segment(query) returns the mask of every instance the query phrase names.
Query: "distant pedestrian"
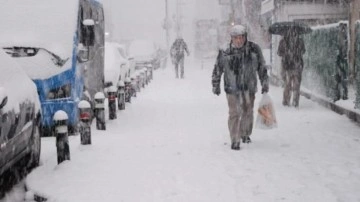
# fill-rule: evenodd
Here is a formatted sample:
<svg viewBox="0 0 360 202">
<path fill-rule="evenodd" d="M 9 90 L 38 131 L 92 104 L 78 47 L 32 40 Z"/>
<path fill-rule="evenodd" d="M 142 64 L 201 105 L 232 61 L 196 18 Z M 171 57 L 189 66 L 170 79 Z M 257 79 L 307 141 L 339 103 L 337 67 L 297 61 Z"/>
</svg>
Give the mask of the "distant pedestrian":
<svg viewBox="0 0 360 202">
<path fill-rule="evenodd" d="M 299 106 L 300 93 L 300 89 L 302 77 L 303 65 L 303 57 L 302 57 L 306 50 L 305 49 L 304 42 L 297 32 L 290 30 L 284 36 L 280 41 L 278 51 L 278 55 L 282 58 L 281 62 L 282 64 L 281 71 L 281 75 L 284 82 L 283 100 L 282 103 L 285 106 L 290 106 L 291 93 L 293 92 L 293 97 L 292 104 L 295 108 Z"/>
<path fill-rule="evenodd" d="M 228 48 L 224 51 L 220 49 L 212 74 L 212 79 L 213 93 L 219 95 L 221 91 L 220 88 L 221 78 L 224 73 L 224 91 L 225 89 L 229 109 L 228 126 L 231 139 L 231 149 L 236 150 L 240 150 L 240 140 L 244 143 L 250 143 L 251 141 L 250 136 L 252 132 L 254 119 L 253 114 L 255 95 L 257 91 L 257 73 L 260 80 L 262 88 L 262 93 L 267 93 L 269 89 L 269 81 L 264 58 L 260 47 L 255 43 L 247 40 L 247 32 L 245 27 L 241 25 L 234 25 L 230 31 L 231 41 Z"/>
<path fill-rule="evenodd" d="M 172 61 L 172 62 L 175 66 L 176 78 L 179 78 L 179 64 L 180 66 L 180 76 L 183 80 L 184 76 L 184 59 L 185 55 L 184 52 L 186 52 L 188 57 L 190 54 L 187 45 L 182 37 L 178 37 L 174 42 L 171 47 L 170 54 Z"/>
</svg>

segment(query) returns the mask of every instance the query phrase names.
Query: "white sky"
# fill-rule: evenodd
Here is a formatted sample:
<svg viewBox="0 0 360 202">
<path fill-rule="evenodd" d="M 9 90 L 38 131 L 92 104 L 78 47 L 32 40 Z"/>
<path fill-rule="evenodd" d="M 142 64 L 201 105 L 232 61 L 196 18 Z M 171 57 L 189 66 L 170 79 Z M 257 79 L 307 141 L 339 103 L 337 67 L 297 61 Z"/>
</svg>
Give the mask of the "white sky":
<svg viewBox="0 0 360 202">
<path fill-rule="evenodd" d="M 109 0 L 102 0 L 104 5 L 107 19 L 111 18 L 112 25 L 114 37 L 112 38 L 117 40 L 124 39 L 128 39 L 141 38 L 161 40 L 165 38 L 165 33 L 161 26 L 162 21 L 165 15 L 165 9 L 164 0 L 154 0 L 150 1 L 144 0 L 127 0 L 123 1 Z"/>
<path fill-rule="evenodd" d="M 11 0 L 2 0 L 0 8 L 0 24 L 1 28 L 0 37 L 0 47 L 13 46 L 19 46 L 38 47 L 45 48 L 64 59 L 70 57 L 72 53 L 74 35 L 76 30 L 78 3 L 72 0 L 53 1 L 45 0 L 17 0 L 16 2 Z"/>
<path fill-rule="evenodd" d="M 26 183 L 31 191 L 27 193 L 28 198 L 34 192 L 41 193 L 52 201 L 60 202 L 81 201 L 93 202 L 144 201 L 230 201 L 249 201 L 256 202 L 271 201 L 312 202 L 360 201 L 358 190 L 360 186 L 359 158 L 360 146 L 359 127 L 344 116 L 339 115 L 307 99 L 301 97 L 299 110 L 281 106 L 282 89 L 271 86 L 270 95 L 274 101 L 279 128 L 268 130 L 254 129 L 252 137 L 253 143 L 246 145 L 242 144 L 239 152 L 230 149 L 227 125 L 227 105 L 224 92 L 218 97 L 211 93 L 211 73 L 214 61 L 205 62 L 203 70 L 201 63 L 186 59 L 185 80 L 175 79 L 172 65 L 164 70 L 157 70 L 154 75 L 154 80 L 133 99 L 131 104 L 126 104 L 126 111 L 118 111 L 118 118 L 112 121 L 107 120 L 107 131 L 97 131 L 93 122 L 92 129 L 92 145 L 86 146 L 80 145 L 80 136 L 70 136 L 71 160 L 57 166 L 55 138 L 42 138 L 41 166 L 33 171 L 26 179 Z M 8 202 L 19 196 L 16 190 L 3 201 Z M 261 95 L 257 94 L 255 106 L 257 107 Z"/>
<path fill-rule="evenodd" d="M 111 28 L 113 26 L 114 40 L 129 39 L 139 38 L 142 39 L 151 39 L 161 44 L 165 45 L 166 41 L 166 35 L 165 31 L 162 27 L 163 20 L 165 19 L 165 0 L 124 0 L 120 1 L 114 0 L 102 0 L 102 1 L 107 12 L 107 19 L 111 21 Z M 217 0 L 182 0 L 181 12 L 183 16 L 184 28 L 183 37 L 191 44 L 194 36 L 193 29 L 193 19 L 198 18 L 218 18 L 220 15 Z M 176 0 L 168 0 L 169 8 L 169 16 L 174 28 L 174 22 L 176 11 Z M 175 31 L 173 28 L 170 33 L 171 37 L 171 42 L 176 36 Z"/>
</svg>

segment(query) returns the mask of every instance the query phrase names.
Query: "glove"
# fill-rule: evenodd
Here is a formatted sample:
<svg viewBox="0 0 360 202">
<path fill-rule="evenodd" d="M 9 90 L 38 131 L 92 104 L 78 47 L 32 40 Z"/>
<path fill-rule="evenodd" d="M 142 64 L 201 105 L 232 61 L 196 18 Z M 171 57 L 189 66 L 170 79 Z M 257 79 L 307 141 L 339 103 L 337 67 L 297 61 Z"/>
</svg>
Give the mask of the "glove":
<svg viewBox="0 0 360 202">
<path fill-rule="evenodd" d="M 269 89 L 269 85 L 268 84 L 264 84 L 262 87 L 261 94 L 268 93 Z"/>
<path fill-rule="evenodd" d="M 219 96 L 221 92 L 220 87 L 213 87 L 212 91 L 213 91 L 214 94 Z"/>
</svg>

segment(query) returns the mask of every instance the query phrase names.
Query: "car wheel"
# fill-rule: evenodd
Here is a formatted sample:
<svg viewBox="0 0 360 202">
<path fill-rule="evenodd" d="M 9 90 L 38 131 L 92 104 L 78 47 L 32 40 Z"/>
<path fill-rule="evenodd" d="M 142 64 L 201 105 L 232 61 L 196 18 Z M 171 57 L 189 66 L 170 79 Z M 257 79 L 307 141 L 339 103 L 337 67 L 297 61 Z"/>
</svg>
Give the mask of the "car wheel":
<svg viewBox="0 0 360 202">
<path fill-rule="evenodd" d="M 40 132 L 39 128 L 37 124 L 34 124 L 34 127 L 32 133 L 31 148 L 30 155 L 29 155 L 27 160 L 28 164 L 27 164 L 30 169 L 34 168 L 38 166 L 39 166 L 41 149 L 41 141 Z"/>
</svg>

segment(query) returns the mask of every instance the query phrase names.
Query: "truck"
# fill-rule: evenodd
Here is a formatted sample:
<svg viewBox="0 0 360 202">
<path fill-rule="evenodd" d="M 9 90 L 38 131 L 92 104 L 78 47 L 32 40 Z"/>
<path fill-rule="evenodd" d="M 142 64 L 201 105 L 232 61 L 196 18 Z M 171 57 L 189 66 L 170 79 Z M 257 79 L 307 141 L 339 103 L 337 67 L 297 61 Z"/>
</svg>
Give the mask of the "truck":
<svg viewBox="0 0 360 202">
<path fill-rule="evenodd" d="M 95 93 L 103 90 L 104 84 L 104 11 L 101 3 L 94 0 L 63 0 L 59 1 L 39 0 L 6 0 L 1 2 L 0 11 L 0 25 L 2 29 L 0 36 L 0 47 L 21 66 L 36 85 L 41 105 L 41 111 L 40 132 L 42 136 L 52 136 L 54 132 L 54 126 L 53 115 L 59 110 L 65 111 L 68 116 L 68 126 L 70 134 L 76 132 L 79 119 L 78 102 L 85 98 L 91 101 Z"/>
</svg>

